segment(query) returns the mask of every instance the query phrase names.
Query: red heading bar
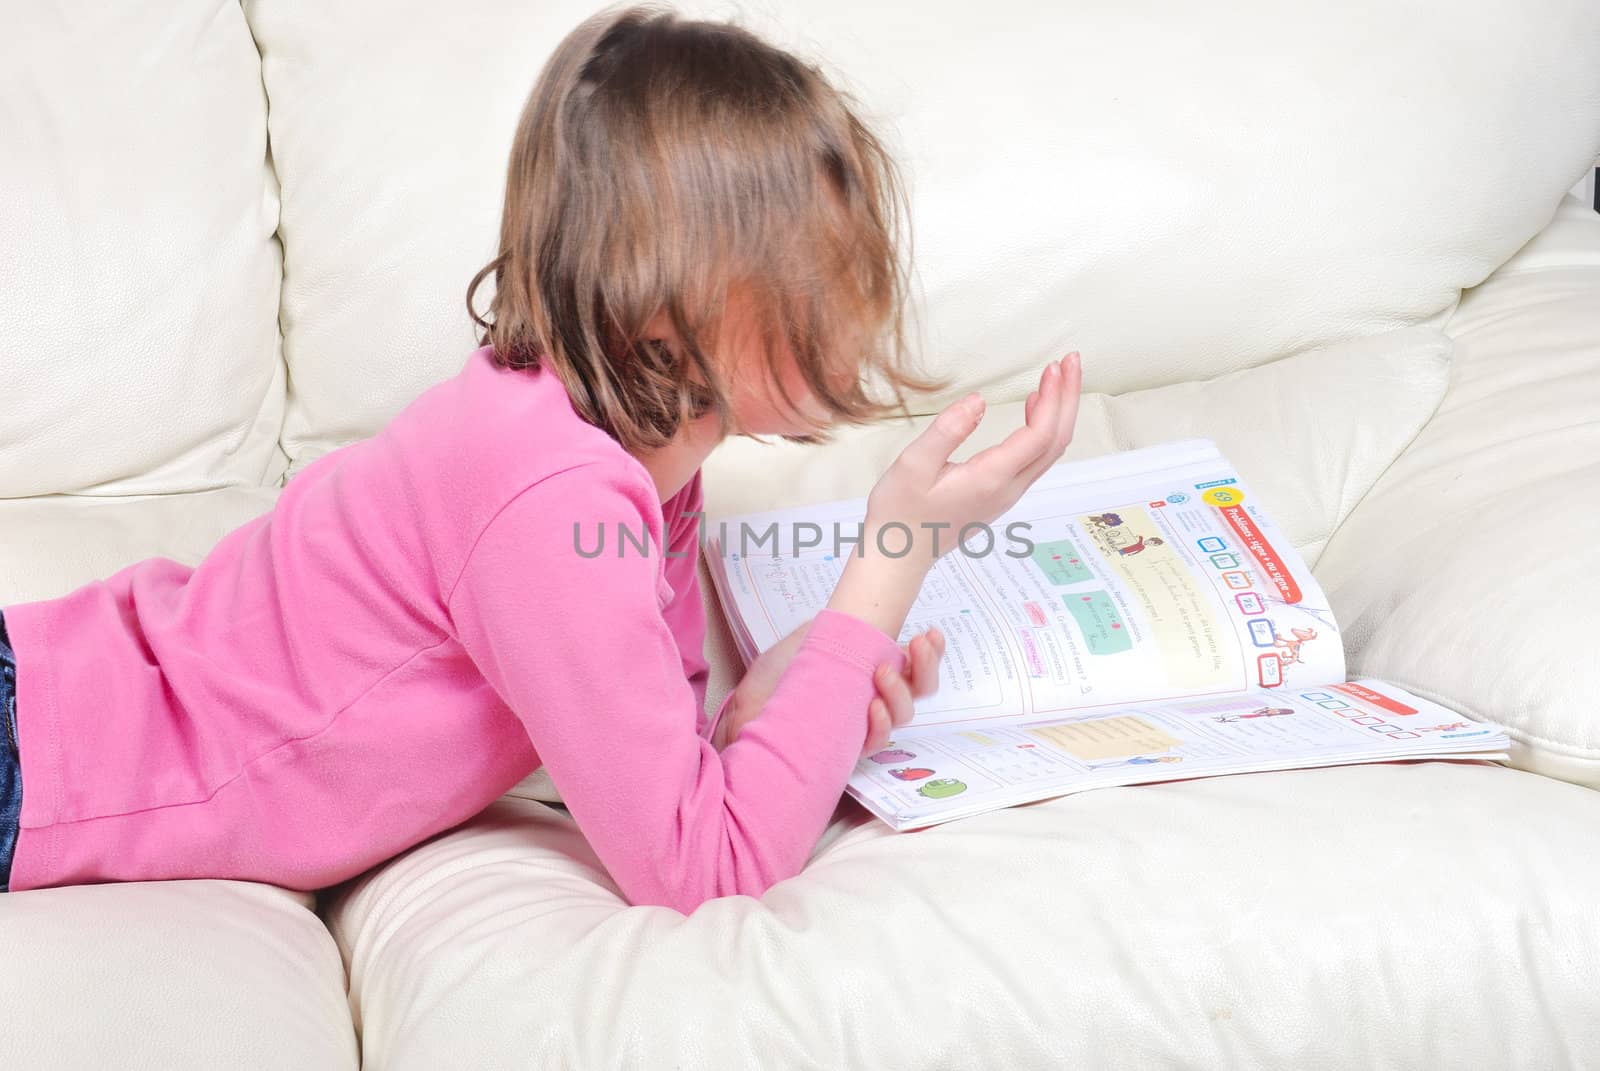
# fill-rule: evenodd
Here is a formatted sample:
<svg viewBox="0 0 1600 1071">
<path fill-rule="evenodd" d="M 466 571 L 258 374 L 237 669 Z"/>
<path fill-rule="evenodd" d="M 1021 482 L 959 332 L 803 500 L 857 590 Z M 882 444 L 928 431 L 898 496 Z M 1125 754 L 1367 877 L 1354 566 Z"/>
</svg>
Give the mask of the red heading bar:
<svg viewBox="0 0 1600 1071">
<path fill-rule="evenodd" d="M 1280 593 L 1284 602 L 1292 604 L 1300 601 L 1303 595 L 1294 578 L 1275 549 L 1270 545 L 1250 517 L 1241 506 L 1217 507 L 1243 544 L 1257 561 L 1268 578 Z"/>
<path fill-rule="evenodd" d="M 1333 684 L 1331 688 L 1398 715 L 1413 715 L 1418 713 L 1417 709 L 1358 684 L 1352 683 Z"/>
</svg>

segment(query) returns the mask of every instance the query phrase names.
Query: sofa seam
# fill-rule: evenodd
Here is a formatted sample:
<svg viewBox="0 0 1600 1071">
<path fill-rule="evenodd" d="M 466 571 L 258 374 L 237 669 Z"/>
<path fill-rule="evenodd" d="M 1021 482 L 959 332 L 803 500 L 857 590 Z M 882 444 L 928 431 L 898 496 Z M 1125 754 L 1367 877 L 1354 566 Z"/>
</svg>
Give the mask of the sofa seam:
<svg viewBox="0 0 1600 1071">
<path fill-rule="evenodd" d="M 1439 335 L 1447 341 L 1447 380 L 1444 388 L 1424 419 L 1420 421 L 1415 431 L 1393 454 L 1385 465 L 1350 506 L 1340 516 L 1323 537 L 1323 553 L 1350 519 L 1373 494 L 1389 471 L 1406 455 L 1434 422 L 1449 396 L 1458 385 L 1457 366 L 1455 356 L 1456 340 L 1444 333 L 1441 328 Z"/>
<path fill-rule="evenodd" d="M 288 417 L 292 375 L 287 353 L 287 336 L 283 322 L 285 310 L 285 282 L 287 271 L 287 246 L 283 236 L 283 181 L 273 149 L 271 118 L 272 107 L 271 94 L 266 78 L 264 53 L 245 1 L 238 0 L 240 15 L 257 56 L 258 72 L 263 104 L 263 127 L 265 151 L 265 164 L 277 188 L 277 212 L 271 237 L 278 247 L 279 252 L 274 323 L 277 346 L 276 359 L 283 369 L 283 410 L 274 444 L 274 449 L 258 482 L 259 486 L 283 488 L 296 459 L 288 450 L 284 437 Z M 287 463 L 275 482 L 267 483 L 265 477 L 275 463 L 279 451 L 287 458 Z"/>
</svg>

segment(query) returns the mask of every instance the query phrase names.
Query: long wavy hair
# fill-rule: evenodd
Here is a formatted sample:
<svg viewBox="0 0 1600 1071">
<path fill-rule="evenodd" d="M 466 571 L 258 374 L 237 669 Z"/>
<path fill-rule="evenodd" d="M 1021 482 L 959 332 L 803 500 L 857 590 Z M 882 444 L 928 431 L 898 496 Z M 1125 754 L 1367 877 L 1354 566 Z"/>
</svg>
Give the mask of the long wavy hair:
<svg viewBox="0 0 1600 1071">
<path fill-rule="evenodd" d="M 522 111 L 510 155 L 497 256 L 475 275 L 467 292 L 467 308 L 497 363 L 509 368 L 547 368 L 561 378 L 578 413 L 634 452 L 662 446 L 689 420 L 716 411 L 724 434 L 733 433 L 726 369 L 718 366 L 716 340 L 731 295 L 750 299 L 771 385 L 793 407 L 778 370 L 791 358 L 829 419 L 801 440 L 825 439 L 829 425 L 869 421 L 907 408 L 906 395 L 944 386 L 911 370 L 907 354 L 906 302 L 910 246 L 904 185 L 890 154 L 820 70 L 731 23 L 687 20 L 657 3 L 601 10 L 564 37 L 543 69 Z M 646 326 L 661 312 L 670 318 L 677 344 L 646 337 Z M 492 275 L 495 291 L 484 316 L 475 311 L 474 293 Z"/>
</svg>

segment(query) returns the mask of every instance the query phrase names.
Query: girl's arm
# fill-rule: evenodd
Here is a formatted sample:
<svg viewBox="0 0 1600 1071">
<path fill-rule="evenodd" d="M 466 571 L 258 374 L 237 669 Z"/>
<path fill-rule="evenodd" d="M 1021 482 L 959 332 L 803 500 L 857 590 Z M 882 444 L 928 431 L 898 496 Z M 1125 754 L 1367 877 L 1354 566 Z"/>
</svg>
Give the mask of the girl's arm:
<svg viewBox="0 0 1600 1071">
<path fill-rule="evenodd" d="M 939 628 L 931 628 L 912 637 L 902 648 L 909 666 L 904 674 L 887 674 L 881 670 L 875 683 L 877 696 L 869 706 L 869 730 L 862 757 L 886 747 L 894 728 L 909 724 L 914 716 L 914 699 L 936 694 L 939 686 L 939 664 L 944 654 L 945 641 Z M 742 726 L 758 715 L 809 628 L 808 620 L 758 655 L 729 694 L 712 739 L 719 748 L 736 738 Z"/>
<path fill-rule="evenodd" d="M 596 463 L 558 473 L 523 491 L 495 516 L 478 539 L 446 601 L 461 642 L 500 696 L 522 721 L 557 790 L 601 861 L 630 903 L 668 905 L 686 913 L 710 897 L 757 894 L 799 871 L 821 837 L 863 746 L 876 666 L 885 662 L 903 670 L 903 657 L 894 638 L 853 615 L 822 610 L 762 711 L 721 753 L 695 732 L 701 716 L 695 687 L 686 679 L 681 651 L 658 598 L 657 559 L 615 539 L 619 523 L 637 535 L 651 512 L 649 487 L 627 472 Z M 605 553 L 585 558 L 573 540 L 577 521 L 585 551 L 593 551 L 599 521 L 606 525 Z"/>
</svg>

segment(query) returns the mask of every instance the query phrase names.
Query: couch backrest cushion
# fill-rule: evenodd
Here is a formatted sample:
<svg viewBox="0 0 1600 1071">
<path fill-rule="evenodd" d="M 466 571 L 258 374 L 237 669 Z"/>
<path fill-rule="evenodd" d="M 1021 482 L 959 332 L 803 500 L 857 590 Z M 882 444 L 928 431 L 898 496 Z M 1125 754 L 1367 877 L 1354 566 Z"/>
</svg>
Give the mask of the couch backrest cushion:
<svg viewBox="0 0 1600 1071">
<path fill-rule="evenodd" d="M 892 5 L 820 0 L 734 5 L 710 0 L 680 6 L 690 13 L 728 15 L 821 63 L 855 94 L 906 165 L 913 200 L 922 348 L 927 364 L 999 402 L 1021 398 L 1042 362 L 1075 347 L 1089 358 L 1088 390 L 1117 392 L 1210 377 L 1321 344 L 1436 319 L 1543 225 L 1600 146 L 1600 6 L 1588 0 L 1360 5 L 1244 0 L 1220 6 L 1174 0 Z M 591 3 L 470 0 L 396 17 L 381 0 L 245 2 L 264 60 L 274 153 L 284 185 L 285 335 L 293 389 L 285 439 L 297 461 L 371 432 L 422 388 L 456 371 L 473 341 L 462 298 L 470 275 L 493 255 L 505 160 L 518 109 L 556 41 L 594 8 Z"/>
<path fill-rule="evenodd" d="M 1435 327 L 1419 326 L 1334 344 L 1215 378 L 1117 394 L 1085 393 L 1066 462 L 1188 438 L 1212 439 L 1262 501 L 1264 510 L 1313 566 L 1330 536 L 1430 419 L 1443 398 L 1450 378 L 1450 341 Z M 867 496 L 879 475 L 933 418 L 922 417 L 842 430 L 833 441 L 821 446 L 738 439 L 723 444 L 705 465 L 707 519 Z M 979 428 L 955 455 L 959 460 L 1000 441 L 1023 422 L 1023 402 L 991 406 Z"/>
<path fill-rule="evenodd" d="M 1588 205 L 1569 198 L 1552 225 L 1464 299 L 1444 330 L 1453 339 L 1452 388 L 1416 441 L 1384 474 L 1328 545 L 1318 572 L 1344 626 L 1349 673 L 1386 679 L 1475 719 L 1499 724 L 1512 738 L 1511 765 L 1600 789 L 1600 661 L 1591 645 L 1600 623 L 1600 365 L 1600 220 Z"/>
<path fill-rule="evenodd" d="M 164 0 L 160 3 L 102 5 L 8 4 L 0 15 L 0 481 L 0 498 L 63 492 L 112 495 L 184 491 L 275 482 L 285 381 L 276 328 L 280 275 L 276 181 L 268 162 L 259 58 L 241 9 L 215 0 Z"/>
</svg>

